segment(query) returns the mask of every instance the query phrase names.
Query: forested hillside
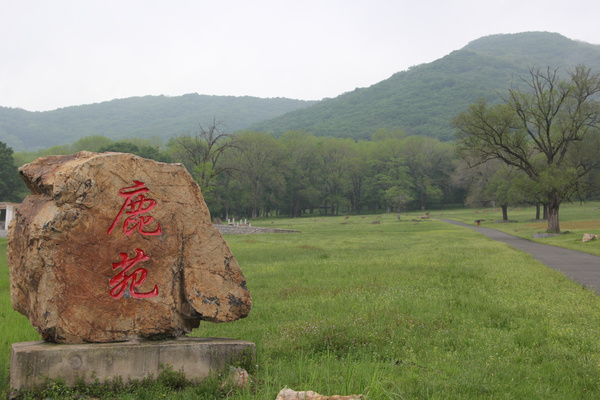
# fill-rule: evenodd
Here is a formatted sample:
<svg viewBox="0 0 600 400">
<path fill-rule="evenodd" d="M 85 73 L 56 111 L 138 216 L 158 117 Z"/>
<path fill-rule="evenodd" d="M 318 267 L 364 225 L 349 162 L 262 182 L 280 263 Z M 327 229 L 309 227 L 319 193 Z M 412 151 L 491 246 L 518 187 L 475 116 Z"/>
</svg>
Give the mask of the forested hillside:
<svg viewBox="0 0 600 400">
<path fill-rule="evenodd" d="M 505 92 L 512 82 L 520 83 L 520 77 L 527 77 L 530 67 L 559 68 L 562 74 L 581 63 L 600 72 L 600 46 L 574 41 L 555 33 L 530 32 L 516 34 L 488 36 L 475 40 L 463 48 L 433 62 L 412 67 L 372 86 L 345 93 L 335 98 L 312 102 L 279 98 L 265 99 L 248 97 L 209 96 L 194 94 L 175 97 L 151 96 L 114 100 L 97 104 L 69 107 L 47 112 L 34 112 L 0 107 L 0 142 L 4 142 L 16 152 L 41 149 L 56 145 L 71 144 L 84 137 L 102 135 L 114 140 L 138 138 L 160 138 L 164 144 L 170 137 L 192 132 L 199 124 L 208 125 L 215 120 L 224 122 L 219 127 L 229 133 L 245 130 L 267 133 L 278 136 L 287 131 L 302 131 L 318 136 L 345 137 L 360 139 L 370 138 L 377 130 L 404 130 L 407 134 L 429 136 L 445 141 L 454 139 L 450 120 L 482 96 L 492 102 L 497 98 L 497 91 Z"/>
<path fill-rule="evenodd" d="M 463 48 L 429 64 L 423 64 L 395 74 L 388 79 L 366 88 L 356 89 L 332 99 L 327 99 L 305 109 L 297 110 L 271 120 L 252 125 L 251 130 L 271 133 L 276 136 L 290 130 L 302 130 L 321 136 L 368 138 L 379 129 L 402 129 L 409 134 L 430 136 L 443 140 L 454 139 L 450 122 L 457 114 L 482 97 L 492 102 L 497 99 L 497 91 L 505 92 L 512 82 L 521 83 L 520 77 L 528 78 L 530 67 L 561 69 L 562 75 L 581 62 L 595 71 L 600 71 L 600 46 L 574 41 L 555 33 L 539 32 L 487 36 L 474 41 Z"/>
<path fill-rule="evenodd" d="M 215 119 L 222 122 L 222 127 L 228 131 L 236 131 L 262 120 L 272 118 L 296 109 L 308 106 L 316 102 L 303 101 L 281 98 L 264 99 L 253 97 L 212 96 L 193 94 L 174 97 L 160 96 L 148 96 L 114 100 L 96 104 L 68 107 L 46 112 L 31 112 L 20 109 L 0 107 L 0 142 L 4 142 L 15 151 L 29 151 L 64 144 L 70 144 L 83 137 L 95 135 L 102 135 L 114 140 L 129 138 L 159 138 L 164 141 L 173 136 L 192 132 L 200 123 L 208 125 Z"/>
</svg>

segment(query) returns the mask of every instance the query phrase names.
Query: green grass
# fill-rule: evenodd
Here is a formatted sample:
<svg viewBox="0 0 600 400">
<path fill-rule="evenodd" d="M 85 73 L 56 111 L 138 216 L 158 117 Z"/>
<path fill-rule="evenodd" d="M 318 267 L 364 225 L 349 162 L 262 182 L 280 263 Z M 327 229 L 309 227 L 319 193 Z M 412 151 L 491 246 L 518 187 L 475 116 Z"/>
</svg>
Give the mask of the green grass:
<svg viewBox="0 0 600 400">
<path fill-rule="evenodd" d="M 274 399 L 279 391 L 286 386 L 297 390 L 313 390 L 325 395 L 363 393 L 370 399 L 559 399 L 600 398 L 600 297 L 534 260 L 530 256 L 488 239 L 471 230 L 432 220 L 417 223 L 403 216 L 401 223 L 394 214 L 380 217 L 366 216 L 264 220 L 252 225 L 296 229 L 302 233 L 226 237 L 243 270 L 253 297 L 253 308 L 248 319 L 226 324 L 202 323 L 193 335 L 229 337 L 254 341 L 258 347 L 255 381 L 250 390 L 225 392 L 216 385 L 173 391 L 164 385 L 150 386 L 143 392 L 118 395 L 125 399 L 157 398 L 186 399 L 206 398 L 253 399 Z M 10 342 L 32 340 L 32 330 L 25 319 L 9 309 L 5 261 L 0 260 L 2 329 L 13 333 L 9 340 L 2 335 L 0 353 L 5 382 Z M 453 213 L 474 220 L 465 210 L 443 213 L 449 219 Z"/>
<path fill-rule="evenodd" d="M 9 371 L 10 347 L 12 343 L 36 340 L 40 340 L 39 336 L 26 317 L 14 311 L 11 304 L 10 297 L 10 291 L 9 276 L 5 253 L 6 255 L 7 243 L 6 238 L 0 238 L 0 389 L 4 388 L 8 381 Z"/>
</svg>

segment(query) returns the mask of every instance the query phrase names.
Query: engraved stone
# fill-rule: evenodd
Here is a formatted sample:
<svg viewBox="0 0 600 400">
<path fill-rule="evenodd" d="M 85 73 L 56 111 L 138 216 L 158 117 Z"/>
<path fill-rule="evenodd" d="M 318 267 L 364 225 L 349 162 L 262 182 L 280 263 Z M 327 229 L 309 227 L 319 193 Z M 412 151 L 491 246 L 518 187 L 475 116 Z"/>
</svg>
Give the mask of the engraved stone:
<svg viewBox="0 0 600 400">
<path fill-rule="evenodd" d="M 80 152 L 74 155 L 43 157 L 19 169 L 32 194 L 25 199 L 9 229 L 8 244 L 12 304 L 15 309 L 28 317 L 43 339 L 62 343 L 107 342 L 147 338 L 177 337 L 198 326 L 200 321 L 227 322 L 248 316 L 251 306 L 251 298 L 238 263 L 218 230 L 213 226 L 199 187 L 182 165 L 161 163 L 128 154 Z"/>
</svg>

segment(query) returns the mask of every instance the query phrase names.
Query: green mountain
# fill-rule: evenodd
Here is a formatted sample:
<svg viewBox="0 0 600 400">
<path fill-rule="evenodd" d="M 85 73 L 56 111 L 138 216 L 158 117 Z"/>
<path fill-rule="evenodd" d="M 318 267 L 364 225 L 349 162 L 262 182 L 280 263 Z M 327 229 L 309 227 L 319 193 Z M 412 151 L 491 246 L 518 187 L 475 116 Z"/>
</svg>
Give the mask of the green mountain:
<svg viewBox="0 0 600 400">
<path fill-rule="evenodd" d="M 222 121 L 222 128 L 227 132 L 237 131 L 262 120 L 270 119 L 294 110 L 312 105 L 316 101 L 305 101 L 280 98 L 264 99 L 253 97 L 213 96 L 193 94 L 174 97 L 158 96 L 135 97 L 115 100 L 94 104 L 69 107 L 43 112 L 31 112 L 20 109 L 0 107 L 0 141 L 5 143 L 16 151 L 30 151 L 62 144 L 70 144 L 83 137 L 93 135 L 103 135 L 115 140 L 127 138 L 160 138 L 165 140 L 175 135 L 192 132 L 199 124 L 208 125 L 214 121 Z"/>
<path fill-rule="evenodd" d="M 537 32 L 527 33 L 494 35 L 481 38 L 470 43 L 465 47 L 431 63 L 419 65 L 395 74 L 388 79 L 366 88 L 357 89 L 334 98 L 324 100 L 310 107 L 294 111 L 273 119 L 252 125 L 249 130 L 268 132 L 276 136 L 288 130 L 303 130 L 315 135 L 339 137 L 368 138 L 379 129 L 403 129 L 409 134 L 430 136 L 443 140 L 453 140 L 453 133 L 450 120 L 482 96 L 492 102 L 498 100 L 498 93 L 505 93 L 512 83 L 522 84 L 521 78 L 529 77 L 529 68 L 560 68 L 559 73 L 566 74 L 568 70 L 581 63 L 600 73 L 600 46 L 571 40 L 557 33 Z"/>
<path fill-rule="evenodd" d="M 600 73 L 600 46 L 571 40 L 557 33 L 539 32 L 527 33 L 494 35 L 480 38 L 436 61 L 412 67 L 372 86 L 345 93 L 335 98 L 312 102 L 280 98 L 266 99 L 251 97 L 211 96 L 191 94 L 176 97 L 156 96 L 136 97 L 42 112 L 30 112 L 25 110 L 0 107 L 0 141 L 5 142 L 16 151 L 31 150 L 75 142 L 82 137 L 93 135 L 103 135 L 115 140 L 134 137 L 167 139 L 177 134 L 193 132 L 199 124 L 208 125 L 215 120 L 224 122 L 222 127 L 227 133 L 245 129 L 270 133 L 277 136 L 288 130 L 301 130 L 315 135 L 341 137 L 368 138 L 379 129 L 404 130 L 410 134 L 435 137 L 441 140 L 453 140 L 453 134 L 450 122 L 454 116 L 482 97 L 494 102 L 512 83 L 521 84 L 520 77 L 527 78 L 530 68 L 559 68 L 562 74 L 581 63 Z"/>
</svg>

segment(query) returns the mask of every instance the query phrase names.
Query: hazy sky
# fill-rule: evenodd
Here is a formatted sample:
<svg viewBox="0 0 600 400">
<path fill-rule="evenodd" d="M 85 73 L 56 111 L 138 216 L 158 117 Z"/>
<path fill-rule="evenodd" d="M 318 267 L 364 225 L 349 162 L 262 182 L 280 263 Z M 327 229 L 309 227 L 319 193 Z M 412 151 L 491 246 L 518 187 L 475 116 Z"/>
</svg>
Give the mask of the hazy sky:
<svg viewBox="0 0 600 400">
<path fill-rule="evenodd" d="M 333 97 L 356 88 L 369 86 L 411 66 L 434 61 L 480 37 L 492 34 L 537 31 L 557 32 L 572 39 L 600 45 L 600 1 L 594 0 L 302 0 L 0 0 L 0 106 L 40 111 L 134 96 L 198 94 L 293 98 L 311 100 Z"/>
</svg>

